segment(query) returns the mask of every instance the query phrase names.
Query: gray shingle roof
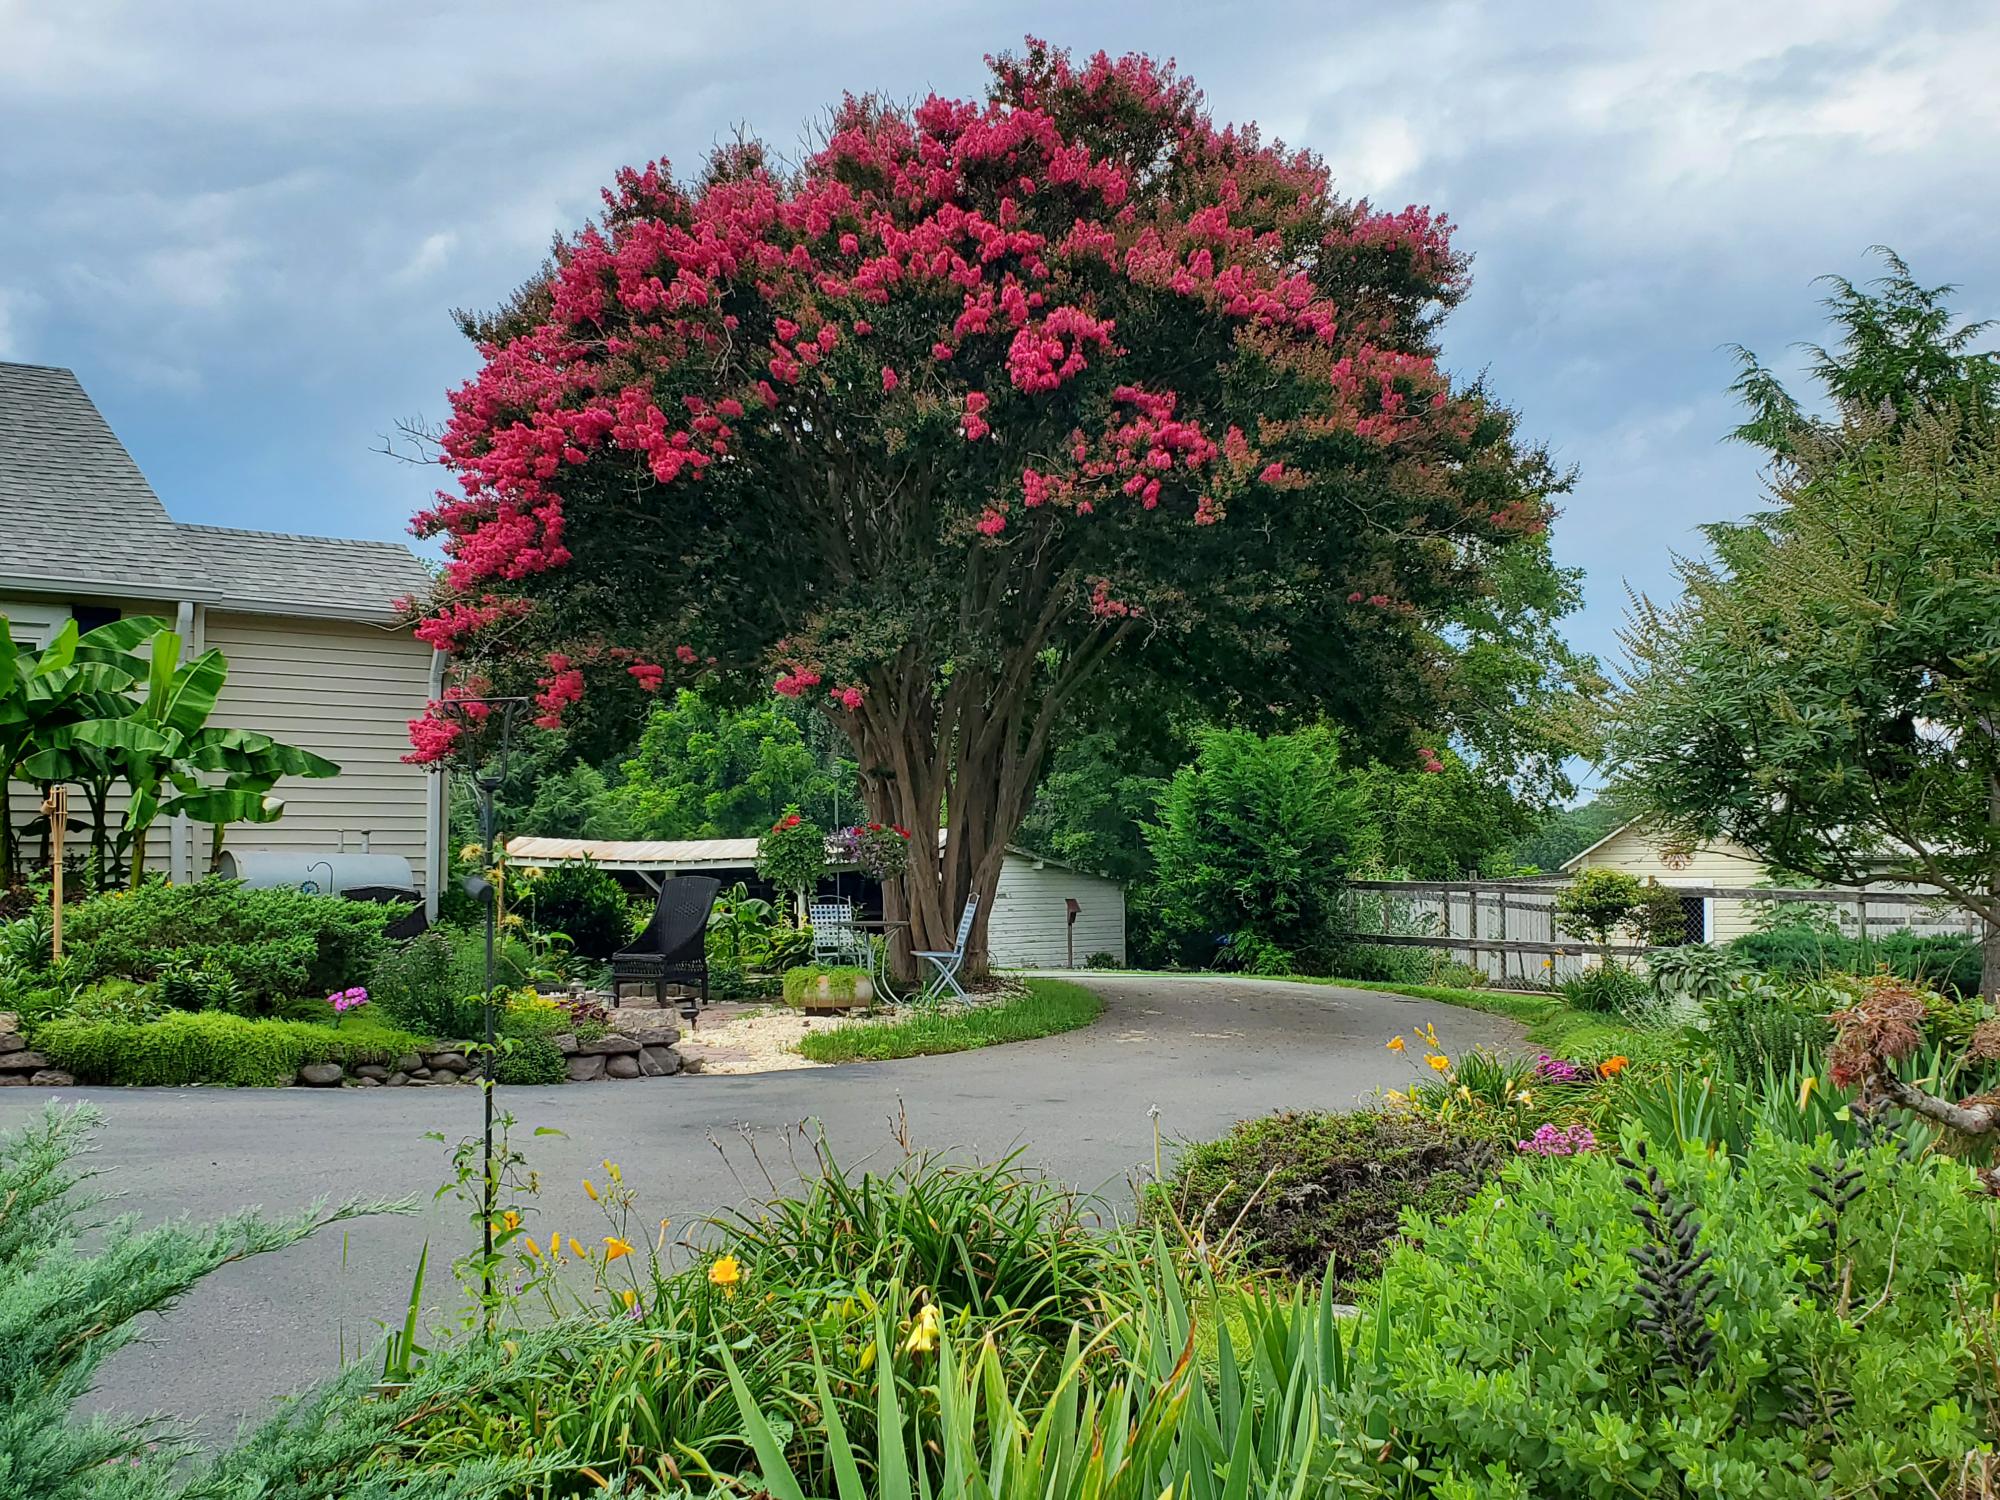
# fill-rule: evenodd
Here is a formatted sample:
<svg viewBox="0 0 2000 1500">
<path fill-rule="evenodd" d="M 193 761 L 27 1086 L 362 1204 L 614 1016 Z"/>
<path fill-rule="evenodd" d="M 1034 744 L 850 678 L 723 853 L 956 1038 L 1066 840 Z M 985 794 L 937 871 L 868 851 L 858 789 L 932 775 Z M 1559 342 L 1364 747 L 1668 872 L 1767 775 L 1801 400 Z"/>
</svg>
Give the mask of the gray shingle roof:
<svg viewBox="0 0 2000 1500">
<path fill-rule="evenodd" d="M 176 523 L 74 376 L 68 369 L 0 362 L 0 584 L 33 591 L 198 601 L 273 613 L 387 620 L 395 597 L 426 591 L 429 575 L 412 551 L 401 544 L 303 536 Z"/>
</svg>

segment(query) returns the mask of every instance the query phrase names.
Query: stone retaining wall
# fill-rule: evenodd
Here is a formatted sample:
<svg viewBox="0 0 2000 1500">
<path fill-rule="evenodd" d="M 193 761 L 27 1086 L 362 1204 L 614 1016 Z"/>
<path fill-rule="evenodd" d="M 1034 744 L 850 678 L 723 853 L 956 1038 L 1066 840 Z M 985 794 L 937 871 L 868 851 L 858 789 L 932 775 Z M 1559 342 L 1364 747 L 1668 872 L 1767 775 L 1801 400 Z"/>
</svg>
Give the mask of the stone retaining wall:
<svg viewBox="0 0 2000 1500">
<path fill-rule="evenodd" d="M 679 1026 L 659 1012 L 639 1012 L 626 1029 L 584 1042 L 569 1033 L 551 1039 L 564 1055 L 568 1082 L 614 1081 L 673 1076 L 698 1070 L 684 1059 L 676 1044 L 680 1036 Z M 295 1084 L 310 1087 L 364 1087 L 448 1086 L 477 1081 L 478 1062 L 456 1046 L 441 1046 L 408 1052 L 386 1064 L 360 1064 L 350 1069 L 337 1062 L 308 1064 L 300 1069 Z M 73 1087 L 75 1078 L 29 1047 L 13 1014 L 0 1012 L 0 1087 L 28 1086 Z"/>
</svg>

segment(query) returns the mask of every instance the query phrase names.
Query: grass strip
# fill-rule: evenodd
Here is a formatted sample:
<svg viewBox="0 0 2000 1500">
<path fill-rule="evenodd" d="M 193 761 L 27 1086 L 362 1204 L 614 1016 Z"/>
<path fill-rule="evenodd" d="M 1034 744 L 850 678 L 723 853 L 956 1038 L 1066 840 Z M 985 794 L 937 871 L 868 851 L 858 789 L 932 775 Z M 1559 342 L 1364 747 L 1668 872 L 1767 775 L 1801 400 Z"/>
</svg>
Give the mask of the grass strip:
<svg viewBox="0 0 2000 1500">
<path fill-rule="evenodd" d="M 1051 1035 L 1083 1027 L 1096 1020 L 1104 1007 L 1101 998 L 1082 986 L 1065 980 L 1028 979 L 1026 993 L 1002 1001 L 960 1010 L 917 1013 L 893 1022 L 852 1021 L 804 1037 L 797 1046 L 801 1055 L 818 1062 L 876 1061 L 955 1052 Z"/>
</svg>

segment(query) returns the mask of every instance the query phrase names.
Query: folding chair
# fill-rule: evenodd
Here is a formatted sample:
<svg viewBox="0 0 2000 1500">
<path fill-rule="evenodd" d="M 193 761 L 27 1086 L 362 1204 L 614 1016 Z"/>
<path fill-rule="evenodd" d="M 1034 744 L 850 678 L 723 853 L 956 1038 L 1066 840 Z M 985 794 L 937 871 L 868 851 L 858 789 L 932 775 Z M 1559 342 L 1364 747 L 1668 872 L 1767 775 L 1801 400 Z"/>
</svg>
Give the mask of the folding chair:
<svg viewBox="0 0 2000 1500">
<path fill-rule="evenodd" d="M 855 929 L 853 903 L 845 899 L 808 904 L 808 917 L 813 939 L 813 959 L 816 964 L 860 962 L 867 958 L 867 943 L 863 935 Z"/>
<path fill-rule="evenodd" d="M 948 991 L 962 1000 L 970 999 L 958 978 L 979 904 L 979 895 L 975 892 L 968 896 L 956 933 L 955 948 L 949 952 L 916 950 L 912 956 L 930 963 L 935 972 L 925 984 L 918 998 L 918 1004 L 928 1005 L 938 1003 Z"/>
</svg>

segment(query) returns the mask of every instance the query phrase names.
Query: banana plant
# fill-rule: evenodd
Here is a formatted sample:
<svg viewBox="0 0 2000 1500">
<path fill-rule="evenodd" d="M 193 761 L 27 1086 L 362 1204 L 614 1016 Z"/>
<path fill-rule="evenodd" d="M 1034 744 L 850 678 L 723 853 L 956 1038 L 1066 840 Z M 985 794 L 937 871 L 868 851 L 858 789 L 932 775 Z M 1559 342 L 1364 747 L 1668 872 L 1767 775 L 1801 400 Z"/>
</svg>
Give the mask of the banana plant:
<svg viewBox="0 0 2000 1500">
<path fill-rule="evenodd" d="M 328 777 L 339 773 L 337 764 L 257 732 L 208 724 L 227 676 L 227 658 L 214 648 L 181 665 L 181 636 L 154 621 L 140 698 L 119 695 L 126 711 L 88 717 L 49 734 L 49 743 L 22 763 L 26 774 L 49 780 L 76 780 L 90 793 L 108 769 L 129 788 L 129 799 L 112 848 L 126 859 L 132 886 L 144 880 L 146 837 L 160 818 L 182 814 L 213 827 L 211 855 L 218 854 L 226 826 L 238 822 L 271 822 L 282 814 L 283 803 L 270 793 L 281 776 Z"/>
<path fill-rule="evenodd" d="M 131 710 L 125 693 L 148 669 L 135 650 L 165 628 L 163 621 L 149 616 L 121 619 L 81 634 L 73 620 L 66 621 L 47 645 L 37 650 L 16 645 L 4 616 L 0 616 L 0 889 L 13 882 L 17 866 L 17 840 L 6 783 L 15 777 L 41 783 L 77 779 L 67 775 L 38 775 L 24 763 L 42 751 L 67 744 L 70 731 L 81 722 L 100 717 L 120 717 Z M 91 806 L 99 810 L 98 827 L 102 826 L 102 795 Z M 91 796 L 91 783 L 85 780 L 86 797 Z M 99 784 L 108 796 L 108 783 Z"/>
</svg>

